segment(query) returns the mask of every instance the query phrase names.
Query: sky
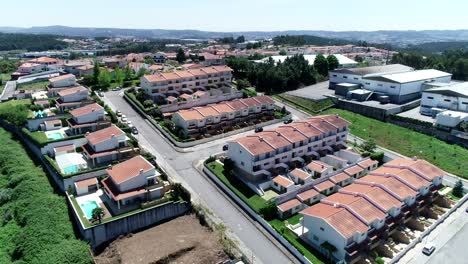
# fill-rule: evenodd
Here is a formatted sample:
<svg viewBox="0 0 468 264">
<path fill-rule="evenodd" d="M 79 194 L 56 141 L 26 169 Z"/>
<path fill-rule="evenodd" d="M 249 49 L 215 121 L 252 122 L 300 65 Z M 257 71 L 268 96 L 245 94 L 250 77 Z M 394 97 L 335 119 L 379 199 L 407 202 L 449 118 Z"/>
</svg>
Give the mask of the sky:
<svg viewBox="0 0 468 264">
<path fill-rule="evenodd" d="M 23 0 L 19 1 L 5 0 L 1 4 L 0 26 L 24 27 L 57 25 L 87 27 L 135 28 L 144 29 L 194 29 L 212 31 L 264 31 L 287 30 L 327 30 L 342 31 L 357 30 L 362 31 L 385 30 L 460 29 L 468 29 L 468 21 L 467 16 L 468 0 L 389 0 L 385 1 L 367 0 L 330 0 L 326 1 L 308 0 L 164 0 L 83 0 L 74 1 L 42 0 Z"/>
</svg>

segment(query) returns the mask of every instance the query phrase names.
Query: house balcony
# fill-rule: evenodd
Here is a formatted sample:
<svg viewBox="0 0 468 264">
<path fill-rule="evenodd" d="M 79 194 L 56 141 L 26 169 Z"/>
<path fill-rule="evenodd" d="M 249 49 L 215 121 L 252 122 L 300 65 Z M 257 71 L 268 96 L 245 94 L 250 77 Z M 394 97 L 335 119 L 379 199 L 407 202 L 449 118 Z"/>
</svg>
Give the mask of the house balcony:
<svg viewBox="0 0 468 264">
<path fill-rule="evenodd" d="M 268 172 L 270 171 L 263 169 L 259 169 L 261 170 L 253 171 L 253 175 L 256 176 L 264 174 L 263 175 L 271 176 L 271 172 Z"/>
<path fill-rule="evenodd" d="M 366 239 L 364 241 L 358 244 L 354 242 L 345 247 L 346 255 L 345 254 L 345 259 L 347 263 L 354 263 L 360 259 L 364 252 L 366 252 L 369 248 L 369 241 L 370 240 Z"/>
</svg>

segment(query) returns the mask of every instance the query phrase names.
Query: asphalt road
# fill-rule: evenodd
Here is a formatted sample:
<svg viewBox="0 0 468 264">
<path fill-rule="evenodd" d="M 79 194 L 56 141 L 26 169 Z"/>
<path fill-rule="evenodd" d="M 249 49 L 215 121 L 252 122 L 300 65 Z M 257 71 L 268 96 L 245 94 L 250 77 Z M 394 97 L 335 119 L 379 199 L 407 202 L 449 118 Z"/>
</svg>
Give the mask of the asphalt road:
<svg viewBox="0 0 468 264">
<path fill-rule="evenodd" d="M 188 149 L 188 152 L 181 152 L 172 147 L 168 141 L 154 128 L 133 109 L 130 106 L 121 96 L 122 92 L 106 92 L 104 100 L 113 110 L 120 110 L 138 128 L 139 132 L 137 136 L 141 145 L 157 157 L 157 161 L 167 172 L 170 175 L 178 181 L 185 183 L 199 197 L 192 197 L 200 201 L 210 209 L 233 233 L 245 245 L 244 249 L 249 248 L 254 253 L 248 258 L 253 259 L 257 263 L 289 263 L 297 261 L 284 252 L 283 248 L 270 240 L 265 234 L 261 232 L 257 226 L 220 191 L 203 175 L 195 168 L 201 164 L 201 160 L 222 150 L 222 145 L 225 144 L 226 139 L 217 140 L 194 148 Z"/>
<path fill-rule="evenodd" d="M 16 87 L 16 81 L 7 81 L 5 85 L 4 90 L 0 99 L 1 101 L 5 101 L 12 97 L 15 91 Z"/>
<path fill-rule="evenodd" d="M 425 263 L 430 264 L 438 264 L 442 263 L 459 264 L 465 264 L 468 262 L 467 258 L 468 258 L 467 246 L 468 236 L 468 224 L 465 224 L 461 230 L 454 236 L 441 248 L 433 253 L 432 257 Z"/>
</svg>

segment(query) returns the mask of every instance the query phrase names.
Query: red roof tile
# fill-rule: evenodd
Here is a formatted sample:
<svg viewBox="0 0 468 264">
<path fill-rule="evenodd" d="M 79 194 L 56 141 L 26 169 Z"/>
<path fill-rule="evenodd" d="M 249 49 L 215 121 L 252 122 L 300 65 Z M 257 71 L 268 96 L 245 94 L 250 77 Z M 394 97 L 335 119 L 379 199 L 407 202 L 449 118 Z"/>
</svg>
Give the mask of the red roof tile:
<svg viewBox="0 0 468 264">
<path fill-rule="evenodd" d="M 120 136 L 125 134 L 121 129 L 114 125 L 111 126 L 94 132 L 93 132 L 86 135 L 85 137 L 88 141 L 90 143 L 94 145 L 103 141 L 110 139 L 114 136 Z"/>
<path fill-rule="evenodd" d="M 140 175 L 140 173 L 145 173 L 155 168 L 154 166 L 141 156 L 136 156 L 121 163 L 114 165 L 110 168 L 106 170 L 107 173 L 112 179 L 116 184 L 120 184 L 132 178 L 136 177 Z"/>
<path fill-rule="evenodd" d="M 302 204 L 300 201 L 294 198 L 294 199 L 288 201 L 284 203 L 280 204 L 277 206 L 280 211 L 284 212 L 289 210 Z"/>
</svg>

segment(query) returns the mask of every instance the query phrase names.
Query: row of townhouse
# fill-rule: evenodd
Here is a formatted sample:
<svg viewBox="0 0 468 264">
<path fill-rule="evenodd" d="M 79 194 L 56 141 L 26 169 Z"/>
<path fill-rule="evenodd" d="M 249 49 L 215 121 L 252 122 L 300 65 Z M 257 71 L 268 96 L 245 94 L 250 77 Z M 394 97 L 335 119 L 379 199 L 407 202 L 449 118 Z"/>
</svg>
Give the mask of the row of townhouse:
<svg viewBox="0 0 468 264">
<path fill-rule="evenodd" d="M 295 162 L 304 163 L 306 158 L 313 157 L 320 158 L 321 154 L 333 152 L 335 147 L 346 146 L 346 142 L 349 122 L 336 115 L 323 115 L 309 118 L 286 125 L 280 126 L 278 128 L 258 133 L 237 139 L 229 142 L 228 147 L 227 156 L 234 162 L 236 169 L 246 177 L 249 181 L 258 181 L 266 178 L 272 175 L 272 171 L 283 170 L 290 169 L 288 163 Z"/>
<path fill-rule="evenodd" d="M 234 126 L 236 124 L 252 118 L 257 118 L 261 114 L 271 115 L 275 107 L 274 100 L 267 96 L 257 96 L 255 97 L 240 99 L 209 105 L 202 107 L 196 107 L 185 110 L 180 110 L 174 113 L 172 119 L 176 126 L 182 129 L 183 132 L 187 135 L 199 134 L 202 130 L 210 131 Z"/>
<path fill-rule="evenodd" d="M 336 249 L 331 253 L 336 260 L 344 260 L 349 263 L 356 263 L 363 255 L 376 247 L 395 231 L 397 227 L 410 220 L 412 215 L 425 209 L 432 201 L 442 183 L 442 178 L 447 174 L 440 169 L 424 160 L 416 159 L 396 159 L 373 171 L 366 176 L 355 180 L 352 184 L 339 189 L 336 193 L 321 199 L 319 203 L 305 209 L 299 212 L 304 215 L 303 225 L 308 231 L 304 236 L 308 242 L 318 248 L 322 248 L 326 245 Z M 306 196 L 305 192 L 297 197 Z"/>
<path fill-rule="evenodd" d="M 232 69 L 223 65 L 219 66 L 214 66 L 187 70 L 153 74 L 154 75 L 146 75 L 141 78 L 141 87 L 148 98 L 155 100 L 161 100 L 169 96 L 177 97 L 183 93 L 186 93 L 190 94 L 198 90 L 204 90 L 208 87 L 219 87 L 231 84 L 232 74 Z"/>
</svg>

